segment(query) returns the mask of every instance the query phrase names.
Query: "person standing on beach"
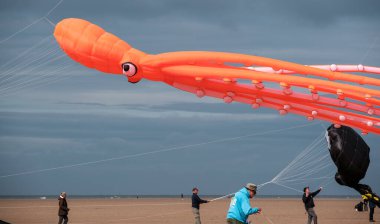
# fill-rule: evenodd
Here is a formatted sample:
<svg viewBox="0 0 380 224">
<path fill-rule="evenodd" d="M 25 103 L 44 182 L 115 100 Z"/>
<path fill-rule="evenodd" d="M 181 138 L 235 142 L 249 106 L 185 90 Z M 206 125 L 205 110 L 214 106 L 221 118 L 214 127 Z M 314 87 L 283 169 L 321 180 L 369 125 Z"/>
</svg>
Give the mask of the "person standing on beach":
<svg viewBox="0 0 380 224">
<path fill-rule="evenodd" d="M 204 203 L 208 203 L 209 201 L 201 199 L 198 195 L 198 188 L 194 187 L 192 190 L 192 209 L 194 216 L 195 220 L 195 224 L 201 224 L 200 215 L 200 210 L 199 212 L 200 206 L 200 204 Z"/>
<path fill-rule="evenodd" d="M 373 219 L 374 212 L 374 208 L 375 210 L 376 204 L 371 200 L 369 200 L 369 206 L 370 210 L 369 215 L 369 221 L 371 222 L 375 222 L 374 217 Z"/>
<path fill-rule="evenodd" d="M 243 188 L 237 192 L 231 200 L 230 206 L 227 215 L 227 224 L 246 224 L 248 216 L 253 214 L 260 213 L 261 213 L 262 209 L 260 208 L 252 208 L 250 204 L 249 199 L 255 197 L 257 188 L 255 184 L 249 183 Z"/>
<path fill-rule="evenodd" d="M 362 195 L 363 202 L 364 206 L 363 204 L 363 209 L 364 211 L 368 211 L 368 197 L 364 195 Z"/>
<path fill-rule="evenodd" d="M 70 209 L 68 208 L 66 198 L 66 192 L 62 192 L 59 197 L 58 199 L 59 201 L 59 209 L 58 213 L 59 219 L 58 224 L 67 224 L 68 222 L 68 213 Z"/>
<path fill-rule="evenodd" d="M 320 189 L 314 192 L 310 192 L 309 186 L 304 188 L 304 193 L 302 199 L 305 206 L 305 209 L 308 215 L 308 220 L 307 224 L 311 224 L 312 220 L 314 224 L 317 224 L 317 215 L 314 210 L 315 205 L 314 202 L 313 198 L 322 190 L 322 187 L 318 188 Z"/>
</svg>

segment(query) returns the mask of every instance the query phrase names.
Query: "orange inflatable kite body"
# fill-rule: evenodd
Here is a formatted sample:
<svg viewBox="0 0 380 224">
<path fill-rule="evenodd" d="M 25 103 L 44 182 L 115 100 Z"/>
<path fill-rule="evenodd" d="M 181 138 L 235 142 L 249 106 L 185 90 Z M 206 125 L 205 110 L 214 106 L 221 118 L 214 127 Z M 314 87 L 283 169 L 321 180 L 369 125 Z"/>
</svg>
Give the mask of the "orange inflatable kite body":
<svg viewBox="0 0 380 224">
<path fill-rule="evenodd" d="M 151 55 L 133 48 L 129 44 L 99 27 L 85 20 L 72 18 L 62 20 L 55 28 L 54 36 L 61 47 L 71 58 L 85 66 L 107 73 L 125 75 L 129 82 L 136 83 L 142 79 L 164 82 L 176 88 L 195 94 L 199 97 L 208 96 L 223 99 L 227 104 L 234 101 L 249 104 L 255 109 L 262 106 L 278 110 L 281 115 L 292 113 L 307 117 L 308 120 L 321 119 L 334 123 L 337 127 L 342 124 L 361 129 L 364 134 L 369 132 L 380 134 L 380 88 L 380 79 L 366 76 L 344 73 L 348 72 L 355 72 L 380 74 L 380 68 L 360 65 L 323 65 L 309 66 L 263 57 L 231 53 L 194 51 L 173 52 Z M 271 88 L 264 86 L 266 82 L 279 84 L 279 88 Z"/>
</svg>

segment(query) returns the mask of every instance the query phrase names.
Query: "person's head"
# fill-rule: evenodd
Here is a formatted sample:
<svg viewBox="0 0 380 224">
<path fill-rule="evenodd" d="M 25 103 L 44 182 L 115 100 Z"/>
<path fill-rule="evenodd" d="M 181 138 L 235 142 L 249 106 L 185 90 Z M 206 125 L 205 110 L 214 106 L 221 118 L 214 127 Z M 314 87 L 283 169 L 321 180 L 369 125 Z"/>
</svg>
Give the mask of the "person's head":
<svg viewBox="0 0 380 224">
<path fill-rule="evenodd" d="M 310 191 L 309 187 L 305 187 L 304 189 L 304 193 L 307 193 L 307 195 Z"/>
<path fill-rule="evenodd" d="M 248 183 L 245 187 L 248 191 L 249 193 L 249 197 L 252 198 L 256 195 L 257 187 L 256 185 L 252 183 Z"/>
<path fill-rule="evenodd" d="M 66 198 L 66 192 L 61 192 L 60 196 L 63 198 Z"/>
<path fill-rule="evenodd" d="M 196 187 L 195 186 L 192 190 L 193 193 L 197 194 L 198 192 L 198 188 Z"/>
</svg>

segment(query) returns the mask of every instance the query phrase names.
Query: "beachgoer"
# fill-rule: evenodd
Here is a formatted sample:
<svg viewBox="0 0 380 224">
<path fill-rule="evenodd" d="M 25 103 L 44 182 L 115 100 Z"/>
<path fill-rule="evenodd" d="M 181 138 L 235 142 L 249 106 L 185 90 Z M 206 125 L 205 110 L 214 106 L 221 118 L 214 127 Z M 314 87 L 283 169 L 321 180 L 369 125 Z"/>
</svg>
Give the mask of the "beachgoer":
<svg viewBox="0 0 380 224">
<path fill-rule="evenodd" d="M 195 224 L 201 224 L 200 215 L 200 210 L 199 212 L 200 206 L 200 204 L 204 203 L 208 203 L 209 201 L 201 199 L 198 195 L 198 188 L 194 187 L 192 190 L 192 209 L 194 216 L 195 220 Z"/>
<path fill-rule="evenodd" d="M 314 210 L 315 205 L 314 202 L 313 198 L 322 190 L 322 187 L 318 188 L 320 189 L 316 191 L 311 193 L 309 187 L 305 187 L 304 189 L 304 193 L 302 199 L 304 203 L 306 212 L 307 212 L 308 216 L 308 222 L 306 223 L 311 224 L 312 220 L 314 224 L 317 224 L 317 215 Z"/>
<path fill-rule="evenodd" d="M 59 209 L 58 213 L 59 219 L 58 224 L 67 224 L 68 222 L 68 213 L 70 209 L 68 208 L 66 198 L 66 192 L 62 192 L 59 197 L 58 199 L 59 201 Z"/>
<path fill-rule="evenodd" d="M 354 207 L 357 212 L 363 212 L 364 210 L 364 204 L 361 200 L 359 203 L 354 206 L 356 207 Z"/>
<path fill-rule="evenodd" d="M 256 194 L 257 188 L 255 184 L 249 183 L 246 186 L 240 190 L 232 197 L 229 209 L 227 215 L 227 223 L 230 224 L 243 224 L 247 223 L 248 216 L 253 214 L 260 213 L 262 209 L 256 207 L 252 208 L 250 204 L 249 199 L 254 197 Z"/>
<path fill-rule="evenodd" d="M 364 206 L 363 204 L 363 209 L 364 211 L 368 211 L 368 197 L 364 195 L 362 195 L 363 202 Z"/>
<path fill-rule="evenodd" d="M 369 206 L 370 210 L 369 215 L 369 221 L 371 222 L 375 222 L 374 217 L 373 219 L 374 212 L 374 208 L 375 210 L 376 204 L 371 200 L 369 200 Z"/>
</svg>

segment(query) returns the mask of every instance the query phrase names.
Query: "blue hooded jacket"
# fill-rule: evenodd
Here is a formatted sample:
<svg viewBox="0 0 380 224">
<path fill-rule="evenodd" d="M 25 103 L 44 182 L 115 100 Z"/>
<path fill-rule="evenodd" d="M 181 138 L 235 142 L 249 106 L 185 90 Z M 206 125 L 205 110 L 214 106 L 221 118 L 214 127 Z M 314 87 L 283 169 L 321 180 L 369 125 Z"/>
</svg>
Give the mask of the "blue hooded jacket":
<svg viewBox="0 0 380 224">
<path fill-rule="evenodd" d="M 245 188 L 240 189 L 231 200 L 230 206 L 227 215 L 227 219 L 234 219 L 244 223 L 247 223 L 247 219 L 249 215 L 253 214 L 258 213 L 259 209 L 257 208 L 251 208 L 249 201 L 249 193 L 247 189 Z"/>
</svg>

